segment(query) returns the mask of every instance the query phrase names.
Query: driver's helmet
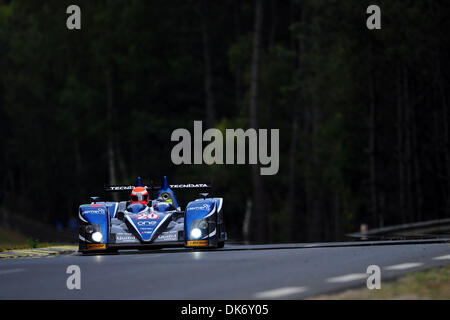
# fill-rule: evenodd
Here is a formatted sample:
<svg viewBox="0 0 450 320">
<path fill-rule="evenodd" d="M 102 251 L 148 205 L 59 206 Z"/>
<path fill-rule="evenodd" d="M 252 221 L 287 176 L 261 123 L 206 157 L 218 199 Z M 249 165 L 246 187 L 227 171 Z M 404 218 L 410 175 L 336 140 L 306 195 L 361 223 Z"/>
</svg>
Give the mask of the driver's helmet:
<svg viewBox="0 0 450 320">
<path fill-rule="evenodd" d="M 146 205 L 148 204 L 149 200 L 149 196 L 148 192 L 145 187 L 136 187 L 132 190 L 131 197 L 131 203 L 133 204 L 140 203 Z"/>
</svg>

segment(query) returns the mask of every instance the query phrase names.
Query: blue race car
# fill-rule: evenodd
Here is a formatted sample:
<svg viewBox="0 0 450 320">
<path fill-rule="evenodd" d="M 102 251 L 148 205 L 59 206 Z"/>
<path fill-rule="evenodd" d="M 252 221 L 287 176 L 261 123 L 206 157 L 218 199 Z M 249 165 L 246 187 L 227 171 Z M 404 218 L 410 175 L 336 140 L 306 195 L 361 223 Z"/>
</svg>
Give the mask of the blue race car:
<svg viewBox="0 0 450 320">
<path fill-rule="evenodd" d="M 188 203 L 184 212 L 179 206 L 172 189 L 202 189 L 211 187 L 206 184 L 187 184 L 169 185 L 165 176 L 162 187 L 144 186 L 138 176 L 137 186 L 107 186 L 104 191 L 132 191 L 131 200 L 116 202 L 100 202 L 98 197 L 91 197 L 92 201 L 90 204 L 84 204 L 79 207 L 78 217 L 79 233 L 79 251 L 83 253 L 94 252 L 115 252 L 120 249 L 141 249 L 173 247 L 204 248 L 222 248 L 227 237 L 225 230 L 222 211 L 223 203 L 223 198 L 208 198 L 208 193 L 201 193 L 199 198 Z M 157 190 L 156 199 L 150 200 L 148 191 Z"/>
</svg>

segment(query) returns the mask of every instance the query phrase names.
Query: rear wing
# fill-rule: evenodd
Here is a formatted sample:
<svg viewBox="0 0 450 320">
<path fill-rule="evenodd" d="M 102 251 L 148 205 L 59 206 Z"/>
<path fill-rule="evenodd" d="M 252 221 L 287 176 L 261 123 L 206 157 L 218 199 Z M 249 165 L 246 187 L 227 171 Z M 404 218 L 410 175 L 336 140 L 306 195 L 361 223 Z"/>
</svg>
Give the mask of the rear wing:
<svg viewBox="0 0 450 320">
<path fill-rule="evenodd" d="M 105 186 L 105 191 L 108 192 L 122 191 L 126 191 L 130 192 L 136 187 L 145 187 L 149 194 L 152 199 L 152 191 L 157 191 L 156 197 L 159 197 L 163 193 L 167 193 L 171 196 L 166 196 L 173 199 L 173 203 L 177 209 L 179 206 L 173 191 L 177 189 L 182 189 L 186 190 L 193 189 L 204 189 L 211 188 L 211 184 L 202 183 L 192 184 L 193 183 L 185 184 L 177 184 L 169 185 L 168 181 L 165 175 L 163 181 L 163 186 L 154 186 L 152 181 L 149 187 L 142 184 L 142 179 L 138 176 L 136 186 L 129 185 L 127 186 L 123 185 L 121 186 Z"/>
<path fill-rule="evenodd" d="M 212 185 L 203 183 L 194 184 L 188 183 L 190 184 L 177 184 L 169 185 L 170 190 L 171 189 L 205 189 L 212 188 Z M 108 192 L 129 191 L 131 191 L 136 187 L 131 185 L 125 186 L 126 185 L 118 186 L 106 186 L 106 184 L 104 190 Z M 155 186 L 149 185 L 151 186 L 144 186 L 148 191 L 164 189 L 166 187 L 159 186 Z"/>
<path fill-rule="evenodd" d="M 198 189 L 211 188 L 210 184 L 201 183 L 193 184 L 192 183 L 186 184 L 179 184 L 169 185 L 166 175 L 163 178 L 163 186 L 154 186 L 152 180 L 149 187 L 143 185 L 141 177 L 137 177 L 137 183 L 135 187 L 130 185 L 126 186 L 105 186 L 105 191 L 109 192 L 112 191 L 128 191 L 132 190 L 136 187 L 145 187 L 149 191 L 157 190 L 180 189 Z"/>
</svg>

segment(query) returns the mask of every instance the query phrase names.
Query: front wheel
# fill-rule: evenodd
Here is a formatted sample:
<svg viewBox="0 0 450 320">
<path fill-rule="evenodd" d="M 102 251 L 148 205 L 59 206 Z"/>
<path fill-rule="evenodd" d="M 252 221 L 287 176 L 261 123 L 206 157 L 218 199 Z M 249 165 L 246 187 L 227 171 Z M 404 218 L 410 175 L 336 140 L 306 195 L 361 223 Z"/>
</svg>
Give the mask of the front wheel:
<svg viewBox="0 0 450 320">
<path fill-rule="evenodd" d="M 118 252 L 118 248 L 108 248 L 103 252 L 113 254 L 117 254 Z"/>
<path fill-rule="evenodd" d="M 224 247 L 225 241 L 218 241 L 217 246 L 217 248 L 223 248 Z"/>
</svg>

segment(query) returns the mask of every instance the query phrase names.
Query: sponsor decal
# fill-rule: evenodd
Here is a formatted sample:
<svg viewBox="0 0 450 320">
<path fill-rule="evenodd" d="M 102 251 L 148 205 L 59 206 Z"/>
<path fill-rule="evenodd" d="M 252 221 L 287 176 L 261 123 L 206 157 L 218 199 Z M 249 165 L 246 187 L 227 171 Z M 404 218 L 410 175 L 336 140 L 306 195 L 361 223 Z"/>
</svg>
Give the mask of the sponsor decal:
<svg viewBox="0 0 450 320">
<path fill-rule="evenodd" d="M 209 186 L 206 184 L 178 184 L 176 185 L 170 185 L 170 188 L 204 188 Z"/>
<path fill-rule="evenodd" d="M 208 240 L 197 240 L 195 241 L 187 241 L 187 246 L 206 246 L 210 243 L 209 242 Z"/>
<path fill-rule="evenodd" d="M 102 205 L 100 204 L 90 204 L 90 207 L 102 207 Z"/>
<path fill-rule="evenodd" d="M 149 215 L 150 219 L 158 219 L 161 217 L 159 215 L 155 213 L 152 213 Z"/>
<path fill-rule="evenodd" d="M 91 250 L 95 250 L 106 249 L 106 244 L 87 244 L 87 249 Z"/>
<path fill-rule="evenodd" d="M 133 190 L 134 188 L 134 186 L 112 186 L 111 185 L 110 190 Z"/>
<path fill-rule="evenodd" d="M 153 226 L 157 224 L 157 222 L 155 221 L 141 221 L 137 222 L 137 225 L 140 226 Z"/>
<path fill-rule="evenodd" d="M 142 235 L 143 232 L 141 232 L 146 230 L 149 231 L 149 229 L 152 233 L 154 230 L 154 228 L 152 227 L 140 227 L 139 231 Z"/>
<path fill-rule="evenodd" d="M 116 241 L 137 241 L 136 237 L 130 234 L 117 234 L 116 237 Z"/>
<path fill-rule="evenodd" d="M 99 208 L 95 210 L 87 210 L 83 211 L 83 214 L 100 214 L 102 215 L 106 213 L 105 209 L 103 208 Z"/>
<path fill-rule="evenodd" d="M 170 232 L 165 232 L 161 234 L 157 237 L 157 240 L 166 241 L 177 241 L 178 239 L 178 233 L 177 231 L 174 231 Z"/>
<path fill-rule="evenodd" d="M 210 205 L 205 203 L 201 206 L 194 206 L 196 207 L 192 206 L 188 207 L 187 210 L 210 210 Z"/>
<path fill-rule="evenodd" d="M 137 215 L 136 214 L 136 218 L 137 220 L 148 219 L 158 219 L 161 217 L 157 214 L 153 213 L 150 214 L 146 213 L 142 213 Z"/>
</svg>

